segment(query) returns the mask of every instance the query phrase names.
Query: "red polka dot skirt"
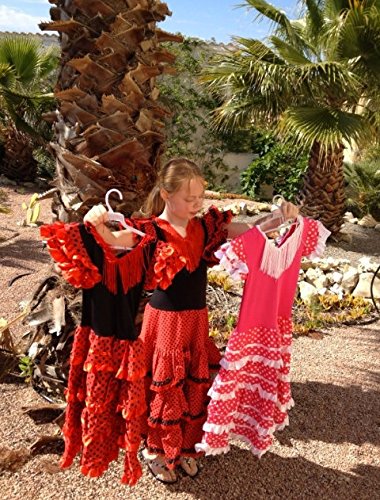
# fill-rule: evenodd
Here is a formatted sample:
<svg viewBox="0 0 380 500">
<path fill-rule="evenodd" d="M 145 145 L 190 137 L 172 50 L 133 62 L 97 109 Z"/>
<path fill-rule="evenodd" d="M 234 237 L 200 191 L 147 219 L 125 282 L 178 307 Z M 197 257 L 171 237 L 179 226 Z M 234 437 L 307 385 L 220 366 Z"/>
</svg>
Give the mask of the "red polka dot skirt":
<svg viewBox="0 0 380 500">
<path fill-rule="evenodd" d="M 143 377 L 145 373 L 143 346 L 140 340 L 119 340 L 113 337 L 99 337 L 88 327 L 78 327 L 75 334 L 72 352 L 68 386 L 66 393 L 67 407 L 64 427 L 65 449 L 61 462 L 61 467 L 70 467 L 76 454 L 81 453 L 81 472 L 91 477 L 98 477 L 107 469 L 110 462 L 117 459 L 120 447 L 125 450 L 124 474 L 121 481 L 132 486 L 138 481 L 142 473 L 137 454 L 141 439 L 141 431 L 142 415 L 146 412 Z"/>
<path fill-rule="evenodd" d="M 145 379 L 148 408 L 148 416 L 145 427 L 146 443 L 149 452 L 163 455 L 169 468 L 173 469 L 181 456 L 198 456 L 194 446 L 202 438 L 202 427 L 206 419 L 206 410 L 209 399 L 207 393 L 211 385 L 211 373 L 219 369 L 220 353 L 208 335 L 208 314 L 206 308 L 199 310 L 169 311 L 158 310 L 148 305 L 145 310 L 143 327 L 140 338 L 144 344 L 146 355 L 146 368 L 148 375 Z"/>
</svg>

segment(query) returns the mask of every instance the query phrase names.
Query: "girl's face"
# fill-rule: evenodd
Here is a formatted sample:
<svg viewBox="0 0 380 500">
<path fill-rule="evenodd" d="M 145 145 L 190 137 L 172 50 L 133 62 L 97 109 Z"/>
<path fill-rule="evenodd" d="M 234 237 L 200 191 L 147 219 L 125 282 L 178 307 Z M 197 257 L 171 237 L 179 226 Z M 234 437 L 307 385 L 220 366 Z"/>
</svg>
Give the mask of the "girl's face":
<svg viewBox="0 0 380 500">
<path fill-rule="evenodd" d="M 179 190 L 173 193 L 169 193 L 163 189 L 161 194 L 166 204 L 166 209 L 171 212 L 171 214 L 180 219 L 187 220 L 196 216 L 203 206 L 205 186 L 203 178 L 196 177 L 189 180 L 185 180 Z"/>
</svg>

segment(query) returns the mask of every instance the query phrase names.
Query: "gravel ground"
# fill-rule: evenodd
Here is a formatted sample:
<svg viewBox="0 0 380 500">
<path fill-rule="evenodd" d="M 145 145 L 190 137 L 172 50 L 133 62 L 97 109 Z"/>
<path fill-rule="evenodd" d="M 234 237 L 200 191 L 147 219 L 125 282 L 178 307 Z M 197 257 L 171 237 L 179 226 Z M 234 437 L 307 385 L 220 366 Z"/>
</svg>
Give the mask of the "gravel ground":
<svg viewBox="0 0 380 500">
<path fill-rule="evenodd" d="M 168 486 L 154 481 L 147 469 L 136 487 L 130 488 L 119 484 L 122 460 L 112 465 L 102 478 L 94 480 L 80 475 L 77 461 L 71 469 L 63 471 L 58 468 L 59 455 L 43 453 L 33 456 L 27 455 L 27 449 L 39 436 L 53 434 L 57 428 L 51 424 L 37 425 L 23 412 L 22 407 L 42 403 L 41 399 L 28 385 L 4 383 L 0 385 L 0 494 L 5 500 L 90 499 L 121 499 L 128 498 L 137 500 L 190 499 L 208 500 L 257 499 L 344 499 L 373 500 L 380 499 L 380 321 L 368 325 L 334 328 L 325 333 L 319 340 L 308 337 L 295 338 L 293 346 L 292 385 L 296 405 L 290 414 L 290 426 L 279 434 L 272 449 L 260 461 L 250 453 L 245 445 L 234 443 L 227 455 L 201 459 L 202 471 L 195 480 L 184 476 L 176 485 Z M 0 315 L 12 320 L 18 311 L 18 303 L 32 294 L 41 279 L 50 271 L 50 261 L 38 241 L 38 229 L 20 227 L 15 224 L 22 218 L 21 202 L 30 198 L 30 193 L 16 193 L 10 188 L 4 188 L 8 193 L 13 213 L 9 215 L 0 214 L 0 238 L 8 238 L 0 243 L 1 280 L 0 297 Z M 364 255 L 375 255 L 379 261 L 379 235 L 374 231 L 352 226 L 352 244 L 346 249 L 343 244 L 328 245 L 327 255 L 348 258 L 354 262 Z M 10 470 L 1 470 L 1 461 L 10 450 L 19 451 L 19 461 L 14 463 Z M 42 202 L 42 213 L 40 219 L 44 222 L 50 222 L 49 200 Z M 21 277 L 9 288 L 8 281 L 23 272 L 32 272 L 30 276 Z"/>
</svg>

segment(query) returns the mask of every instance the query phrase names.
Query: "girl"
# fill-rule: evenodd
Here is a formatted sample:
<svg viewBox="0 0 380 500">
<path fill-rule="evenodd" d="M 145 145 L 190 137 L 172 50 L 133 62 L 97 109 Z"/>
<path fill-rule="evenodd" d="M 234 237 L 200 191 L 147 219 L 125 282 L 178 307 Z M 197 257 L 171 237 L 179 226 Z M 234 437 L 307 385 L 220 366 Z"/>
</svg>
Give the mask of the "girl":
<svg viewBox="0 0 380 500">
<path fill-rule="evenodd" d="M 197 165 L 188 159 L 179 158 L 168 161 L 159 174 L 157 184 L 150 194 L 144 208 L 146 218 L 135 222 L 141 230 L 148 234 L 155 233 L 157 241 L 150 263 L 145 284 L 146 289 L 154 291 L 145 311 L 140 338 L 145 348 L 146 372 L 146 388 L 148 411 L 145 430 L 146 444 L 143 455 L 153 475 L 162 482 L 171 483 L 177 481 L 176 470 L 177 464 L 189 475 L 193 477 L 198 473 L 195 444 L 201 440 L 207 405 L 212 372 L 217 370 L 221 355 L 208 336 L 208 317 L 206 303 L 207 266 L 217 263 L 213 253 L 226 239 L 236 237 L 252 226 L 244 223 L 231 223 L 231 212 L 219 212 L 215 207 L 211 207 L 203 216 L 197 216 L 203 205 L 205 182 Z M 107 244 L 130 247 L 135 244 L 133 235 L 126 230 L 112 232 L 106 227 L 107 215 L 105 208 L 100 205 L 90 210 L 85 217 L 85 222 L 92 224 Z M 299 209 L 290 203 L 285 202 L 280 206 L 284 220 L 296 217 Z"/>
</svg>

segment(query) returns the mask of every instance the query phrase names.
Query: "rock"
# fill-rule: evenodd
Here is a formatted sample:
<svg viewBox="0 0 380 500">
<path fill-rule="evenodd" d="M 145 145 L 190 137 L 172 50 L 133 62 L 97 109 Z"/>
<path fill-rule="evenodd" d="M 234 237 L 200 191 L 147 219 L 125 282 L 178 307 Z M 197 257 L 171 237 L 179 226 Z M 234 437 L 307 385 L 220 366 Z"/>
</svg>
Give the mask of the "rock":
<svg viewBox="0 0 380 500">
<path fill-rule="evenodd" d="M 3 175 L 0 175 L 0 184 L 4 186 L 17 186 L 17 182 L 10 179 L 9 179 Z"/>
<path fill-rule="evenodd" d="M 239 203 L 240 214 L 246 215 L 247 213 L 247 203 L 243 201 Z"/>
<path fill-rule="evenodd" d="M 373 228 L 377 231 L 380 231 L 380 224 L 378 224 Z"/>
<path fill-rule="evenodd" d="M 322 274 L 322 275 L 312 282 L 312 283 L 317 289 L 319 294 L 322 295 L 324 294 L 320 292 L 320 290 L 328 286 L 329 282 L 328 277 L 327 279 L 326 275 Z"/>
<path fill-rule="evenodd" d="M 314 265 L 313 261 L 305 259 L 306 260 L 302 260 L 301 265 L 301 269 L 305 271 L 309 269 L 314 267 Z"/>
<path fill-rule="evenodd" d="M 246 208 L 247 215 L 256 215 L 260 212 L 259 211 L 254 204 L 248 204 Z"/>
<path fill-rule="evenodd" d="M 264 211 L 265 212 L 269 212 L 271 207 L 272 206 L 267 203 L 256 202 L 255 205 L 256 205 L 256 209 L 260 212 Z"/>
<path fill-rule="evenodd" d="M 359 281 L 356 287 L 352 293 L 353 297 L 359 297 L 370 298 L 371 296 L 370 290 L 371 284 L 373 277 L 373 273 L 366 272 L 368 273 L 362 273 L 359 278 Z M 380 284 L 377 279 L 374 284 L 374 298 L 380 298 Z"/>
<path fill-rule="evenodd" d="M 343 274 L 349 270 L 352 266 L 351 267 L 351 262 L 347 259 L 339 259 L 337 269 Z"/>
<path fill-rule="evenodd" d="M 332 268 L 339 266 L 338 265 L 339 260 L 337 259 L 332 258 L 334 257 L 328 257 L 326 260 L 326 261 L 330 266 Z"/>
<path fill-rule="evenodd" d="M 340 233 L 339 234 L 339 239 L 342 241 L 347 242 L 345 243 L 351 244 L 352 242 L 352 235 L 347 233 L 342 232 Z"/>
<path fill-rule="evenodd" d="M 339 284 L 341 283 L 343 278 L 343 274 L 339 272 L 336 271 L 332 273 L 332 278 L 333 282 Z"/>
<path fill-rule="evenodd" d="M 321 269 L 317 268 L 310 268 L 306 270 L 305 277 L 306 281 L 312 284 L 313 284 L 314 281 L 321 277 L 322 274 L 323 276 L 323 272 Z"/>
<path fill-rule="evenodd" d="M 312 285 L 304 281 L 303 281 L 299 283 L 299 291 L 301 300 L 306 303 L 311 304 L 315 299 L 318 295 L 318 292 L 316 288 Z"/>
<path fill-rule="evenodd" d="M 371 262 L 371 257 L 367 256 L 364 256 L 359 259 L 358 271 L 361 272 L 373 272 L 377 269 L 378 265 L 378 264 Z"/>
<path fill-rule="evenodd" d="M 235 215 L 240 215 L 240 207 L 238 203 L 233 203 L 229 205 L 228 204 L 225 208 L 225 211 L 230 210 L 231 210 L 232 214 Z"/>
<path fill-rule="evenodd" d="M 328 281 L 328 283 L 332 285 L 333 283 L 334 285 L 333 272 L 330 272 L 325 275 Z"/>
<path fill-rule="evenodd" d="M 354 214 L 351 212 L 348 211 L 344 214 L 343 219 L 346 220 L 347 220 L 354 217 Z"/>
<path fill-rule="evenodd" d="M 321 270 L 325 271 L 330 270 L 331 266 L 331 264 L 325 259 L 320 259 L 320 263 L 319 261 L 318 266 Z"/>
<path fill-rule="evenodd" d="M 341 284 L 341 285 L 344 291 L 350 293 L 353 291 L 357 284 L 359 280 L 359 273 L 357 269 L 353 267 L 351 267 L 343 274 L 343 278 Z"/>
<path fill-rule="evenodd" d="M 340 265 L 346 265 L 346 264 L 350 265 L 351 261 L 348 259 L 338 259 L 339 266 Z"/>
<path fill-rule="evenodd" d="M 358 225 L 369 228 L 373 228 L 377 225 L 377 221 L 369 214 L 366 214 L 360 221 L 359 219 Z"/>
<path fill-rule="evenodd" d="M 343 298 L 344 292 L 342 288 L 340 287 L 338 283 L 334 283 L 332 287 L 329 289 L 332 294 L 336 295 L 341 299 Z"/>
<path fill-rule="evenodd" d="M 343 217 L 343 220 L 346 222 L 352 223 L 354 224 L 358 222 L 358 218 L 356 218 L 352 212 L 346 212 Z"/>
</svg>

